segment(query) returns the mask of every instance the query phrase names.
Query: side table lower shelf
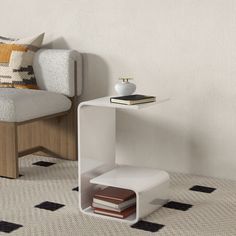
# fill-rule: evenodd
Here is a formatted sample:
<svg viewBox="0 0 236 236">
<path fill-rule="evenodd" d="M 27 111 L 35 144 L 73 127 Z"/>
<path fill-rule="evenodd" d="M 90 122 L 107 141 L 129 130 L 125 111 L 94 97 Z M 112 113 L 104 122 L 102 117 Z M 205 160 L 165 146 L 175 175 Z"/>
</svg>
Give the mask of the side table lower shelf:
<svg viewBox="0 0 236 236">
<path fill-rule="evenodd" d="M 130 216 L 124 219 L 116 218 L 93 213 L 93 208 L 89 207 L 83 210 L 84 213 L 91 214 L 100 217 L 108 219 L 113 219 L 132 224 L 136 222 L 141 218 L 146 216 L 160 207 L 165 204 L 168 200 L 169 176 L 167 172 L 160 170 L 149 168 L 136 167 L 132 166 L 121 165 L 117 167 L 94 178 L 90 179 L 90 183 L 93 184 L 103 186 L 109 186 L 123 188 L 131 190 L 136 193 L 136 212 Z"/>
</svg>

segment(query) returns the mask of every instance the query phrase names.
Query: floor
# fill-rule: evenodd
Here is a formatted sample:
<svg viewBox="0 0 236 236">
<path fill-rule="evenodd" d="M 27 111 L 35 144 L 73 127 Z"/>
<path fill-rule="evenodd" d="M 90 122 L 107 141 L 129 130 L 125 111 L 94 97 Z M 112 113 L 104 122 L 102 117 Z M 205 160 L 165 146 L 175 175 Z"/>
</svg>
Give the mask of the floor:
<svg viewBox="0 0 236 236">
<path fill-rule="evenodd" d="M 182 236 L 236 236 L 236 182 L 227 180 L 197 176 L 171 173 L 171 185 L 170 202 L 159 210 L 132 226 L 115 222 L 82 215 L 78 209 L 78 200 L 77 163 L 75 162 L 36 156 L 28 156 L 20 159 L 20 172 L 22 176 L 16 180 L 0 178 L 0 235 L 31 236 L 74 236 L 78 235 L 125 236 L 135 235 Z"/>
</svg>

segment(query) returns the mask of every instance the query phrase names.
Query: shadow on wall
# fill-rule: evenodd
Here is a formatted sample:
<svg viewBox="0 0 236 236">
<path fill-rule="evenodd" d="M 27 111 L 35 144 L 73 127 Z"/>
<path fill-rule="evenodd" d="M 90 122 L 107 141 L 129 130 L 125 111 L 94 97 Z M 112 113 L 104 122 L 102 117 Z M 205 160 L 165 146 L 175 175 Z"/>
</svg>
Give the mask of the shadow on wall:
<svg viewBox="0 0 236 236">
<path fill-rule="evenodd" d="M 97 55 L 88 53 L 84 53 L 82 54 L 83 60 L 83 90 L 81 98 L 81 101 L 93 99 L 100 97 L 107 96 L 109 93 L 109 73 L 108 66 L 104 59 Z"/>
<path fill-rule="evenodd" d="M 70 49 L 70 48 L 67 42 L 64 38 L 65 37 L 60 37 L 48 43 L 43 45 L 43 48 L 48 49 Z"/>
<path fill-rule="evenodd" d="M 88 53 L 83 53 L 79 52 L 82 54 L 83 64 L 83 87 L 82 96 L 80 96 L 79 100 L 81 101 L 93 99 L 100 97 L 107 96 L 109 93 L 109 73 L 108 66 L 104 59 L 97 55 Z M 60 37 L 49 43 L 43 46 L 43 48 L 66 49 L 71 49 L 67 42 L 66 41 L 63 37 Z"/>
<path fill-rule="evenodd" d="M 138 111 L 130 112 L 120 110 L 117 113 L 117 160 L 119 164 L 124 164 L 157 168 L 178 172 L 195 173 L 200 173 L 206 170 L 207 165 L 205 157 L 208 151 L 203 139 L 194 133 L 186 133 L 182 128 L 170 123 L 162 118 L 158 117 L 154 119 L 147 118 Z"/>
</svg>

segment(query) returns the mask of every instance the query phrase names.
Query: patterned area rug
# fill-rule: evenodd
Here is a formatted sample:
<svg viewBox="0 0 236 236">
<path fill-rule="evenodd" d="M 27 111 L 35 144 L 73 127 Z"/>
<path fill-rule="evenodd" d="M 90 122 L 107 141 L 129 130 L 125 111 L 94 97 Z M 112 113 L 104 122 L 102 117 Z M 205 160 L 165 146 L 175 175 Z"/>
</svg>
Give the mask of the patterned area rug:
<svg viewBox="0 0 236 236">
<path fill-rule="evenodd" d="M 232 181 L 205 177 L 171 173 L 171 189 L 170 202 L 160 209 L 136 224 L 132 226 L 124 224 L 92 217 L 85 216 L 79 212 L 78 203 L 77 163 L 58 159 L 35 156 L 28 156 L 20 159 L 20 172 L 22 176 L 16 180 L 0 178 L 0 235 L 31 236 L 91 236 L 95 235 L 108 236 L 152 235 L 165 236 L 236 236 L 236 182 Z"/>
</svg>

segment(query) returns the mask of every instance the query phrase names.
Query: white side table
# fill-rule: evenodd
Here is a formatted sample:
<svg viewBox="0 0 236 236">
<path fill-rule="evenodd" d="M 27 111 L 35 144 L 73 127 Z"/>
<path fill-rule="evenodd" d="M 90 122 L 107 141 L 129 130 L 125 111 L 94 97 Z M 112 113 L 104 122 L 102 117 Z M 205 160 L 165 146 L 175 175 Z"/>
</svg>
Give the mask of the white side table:
<svg viewBox="0 0 236 236">
<path fill-rule="evenodd" d="M 123 105 L 110 103 L 110 96 L 83 102 L 79 106 L 78 111 L 79 123 L 78 127 L 79 139 L 78 146 L 79 144 L 79 200 L 80 210 L 84 213 L 93 216 L 125 222 L 132 224 L 159 208 L 168 201 L 169 176 L 167 172 L 158 169 L 138 167 L 116 164 L 116 155 L 115 151 L 116 141 L 116 109 L 130 109 L 139 110 L 157 104 L 157 102 L 138 105 Z M 93 213 L 92 204 L 94 193 L 103 186 L 110 186 L 123 188 L 133 190 L 136 194 L 136 213 L 125 219 L 120 219 Z"/>
</svg>

